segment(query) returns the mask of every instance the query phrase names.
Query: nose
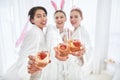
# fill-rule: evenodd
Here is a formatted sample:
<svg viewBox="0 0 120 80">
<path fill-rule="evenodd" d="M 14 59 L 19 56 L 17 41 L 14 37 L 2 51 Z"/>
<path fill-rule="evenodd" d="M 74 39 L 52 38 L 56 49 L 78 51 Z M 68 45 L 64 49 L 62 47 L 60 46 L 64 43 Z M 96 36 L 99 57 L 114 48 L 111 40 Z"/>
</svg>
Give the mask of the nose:
<svg viewBox="0 0 120 80">
<path fill-rule="evenodd" d="M 59 19 L 58 17 L 58 21 L 61 21 L 60 17 Z"/>
</svg>

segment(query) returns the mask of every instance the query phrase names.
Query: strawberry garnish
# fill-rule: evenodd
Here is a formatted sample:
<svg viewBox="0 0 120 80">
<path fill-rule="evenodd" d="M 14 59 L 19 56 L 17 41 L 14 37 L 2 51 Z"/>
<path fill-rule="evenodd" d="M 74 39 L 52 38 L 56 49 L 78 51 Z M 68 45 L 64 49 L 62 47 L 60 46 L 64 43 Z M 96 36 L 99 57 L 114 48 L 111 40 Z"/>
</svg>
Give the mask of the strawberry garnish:
<svg viewBox="0 0 120 80">
<path fill-rule="evenodd" d="M 44 52 L 42 52 L 38 54 L 38 57 L 41 59 L 43 59 L 48 55 Z"/>
<path fill-rule="evenodd" d="M 65 44 L 61 44 L 60 47 L 60 49 L 65 50 L 67 46 Z"/>
<path fill-rule="evenodd" d="M 81 46 L 81 43 L 79 41 L 75 40 L 74 39 L 73 44 L 74 46 L 79 47 Z"/>
</svg>

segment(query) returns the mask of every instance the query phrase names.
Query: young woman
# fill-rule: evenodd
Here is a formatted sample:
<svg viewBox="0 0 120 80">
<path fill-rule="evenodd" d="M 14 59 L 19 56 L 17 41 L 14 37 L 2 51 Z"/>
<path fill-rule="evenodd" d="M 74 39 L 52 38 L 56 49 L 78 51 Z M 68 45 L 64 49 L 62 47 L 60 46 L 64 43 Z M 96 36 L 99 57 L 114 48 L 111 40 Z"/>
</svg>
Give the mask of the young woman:
<svg viewBox="0 0 120 80">
<path fill-rule="evenodd" d="M 62 78 L 60 79 L 65 80 L 82 80 L 82 76 L 83 78 L 81 67 L 84 62 L 83 61 L 83 55 L 81 55 L 85 53 L 85 48 L 82 43 L 81 47 L 82 45 L 82 50 L 81 50 L 77 52 L 72 52 L 68 55 L 66 60 L 64 60 L 64 62 L 60 63 L 64 66 L 62 67 L 61 65 L 61 68 L 63 68 L 63 72 L 64 70 L 62 77 L 61 75 Z M 78 34 L 74 35 L 74 31 L 71 36 L 69 34 L 69 39 L 73 40 L 76 39 L 78 40 L 80 38 L 76 35 L 80 35 Z M 56 55 L 59 57 L 55 57 L 59 60 L 62 60 L 63 61 L 59 56 L 59 50 L 58 52 L 57 48 L 55 48 Z M 70 14 L 70 16 L 74 17 L 73 16 L 73 14 Z M 76 36 L 76 38 L 73 37 Z M 74 24 L 76 25 L 75 22 Z M 71 21 L 71 17 L 70 18 Z"/>
<path fill-rule="evenodd" d="M 47 79 L 52 80 L 81 80 L 82 74 L 81 66 L 83 63 L 83 56 L 80 54 L 84 54 L 86 49 L 82 44 L 82 48 L 83 46 L 82 50 L 78 51 L 79 52 L 71 53 L 73 54 L 65 57 L 61 57 L 60 54 L 59 50 L 56 48 L 55 47 L 60 43 L 64 42 L 65 38 L 64 40 L 64 35 L 66 35 L 66 33 L 64 33 L 64 25 L 66 20 L 66 16 L 64 12 L 61 10 L 57 10 L 54 15 L 56 26 L 50 26 L 48 27 L 46 33 L 47 31 L 46 36 L 47 44 L 50 51 L 51 63 L 44 68 L 44 70 L 42 70 L 42 72 L 40 80 L 49 80 Z M 76 36 L 78 37 L 74 37 L 74 31 L 71 37 L 71 39 L 80 39 L 81 42 L 81 38 L 77 36 L 79 35 L 77 32 Z M 53 73 L 54 73 L 54 75 L 50 75 Z M 72 17 L 73 17 L 72 13 L 71 16 Z M 79 14 L 78 16 L 80 16 Z"/>
<path fill-rule="evenodd" d="M 66 14 L 61 10 L 57 10 L 54 14 L 54 19 L 56 24 L 55 26 L 51 26 L 47 27 L 46 34 L 46 38 L 47 46 L 50 52 L 51 63 L 44 68 L 44 70 L 42 70 L 42 72 L 40 80 L 64 80 L 64 74 L 63 76 L 64 72 L 64 65 L 62 61 L 65 61 L 69 58 L 67 57 L 62 57 L 58 54 L 55 53 L 54 48 L 55 47 L 60 43 L 64 42 L 63 41 L 63 38 L 65 34 L 64 29 L 64 25 L 66 21 Z M 38 71 L 37 70 L 37 68 L 36 70 L 34 69 L 34 72 Z M 28 70 L 31 72 L 33 71 L 30 69 Z M 31 67 L 32 69 L 34 68 L 33 67 Z M 53 74 L 54 72 L 54 76 Z M 38 70 L 39 71 L 39 68 Z"/>
<path fill-rule="evenodd" d="M 55 48 L 59 43 L 63 42 L 63 36 L 65 35 L 64 30 L 64 26 L 66 19 L 66 14 L 61 10 L 57 10 L 54 15 L 54 17 L 56 25 L 54 26 L 48 26 L 46 32 L 46 37 L 47 49 L 48 49 L 50 53 L 50 57 L 51 63 L 45 67 L 45 68 L 41 70 L 35 67 L 36 64 L 34 62 L 34 58 L 33 56 L 29 56 L 29 60 L 30 58 L 29 63 L 28 72 L 32 74 L 34 74 L 39 71 L 41 71 L 41 75 L 39 75 L 39 79 L 38 80 L 64 80 L 63 73 L 63 65 L 61 61 L 58 60 L 66 61 L 64 60 L 67 60 L 68 57 L 62 57 L 58 54 L 56 55 L 54 50 L 54 46 Z M 35 77 L 35 75 L 33 80 L 36 80 Z M 59 60 L 55 59 L 58 58 Z"/>
<path fill-rule="evenodd" d="M 64 73 L 65 69 L 62 69 L 66 67 L 65 66 L 64 64 L 66 64 L 62 62 L 65 61 L 68 59 L 68 56 L 64 57 L 61 57 L 59 53 L 56 54 L 54 50 L 55 47 L 58 46 L 59 43 L 63 43 L 64 41 L 64 39 L 65 35 L 66 35 L 64 26 L 66 21 L 66 15 L 64 11 L 60 10 L 56 10 L 54 14 L 54 16 L 55 26 L 51 26 L 50 28 L 50 26 L 48 27 L 46 33 L 47 31 L 46 35 L 46 39 L 49 50 L 50 48 L 51 56 L 51 61 L 50 65 L 52 65 L 52 67 L 50 71 L 55 73 L 57 74 L 52 77 L 54 78 L 50 78 L 48 79 L 55 80 L 64 80 Z"/>
<path fill-rule="evenodd" d="M 90 42 L 88 34 L 86 30 L 81 26 L 81 22 L 83 18 L 81 10 L 77 8 L 73 9 L 72 9 L 70 13 L 70 21 L 73 27 L 74 27 L 74 31 L 73 31 L 71 36 L 70 37 L 71 40 L 78 40 L 83 44 L 81 45 L 82 49 L 80 51 L 76 52 L 71 52 L 71 54 L 69 56 L 65 57 L 67 59 L 64 59 L 64 56 L 63 58 L 58 55 L 60 54 L 58 49 L 56 47 L 55 49 L 56 59 L 58 59 L 59 60 L 58 65 L 60 64 L 61 66 L 57 69 L 60 69 L 64 71 L 61 73 L 60 80 L 82 80 L 84 77 L 82 69 L 81 69 L 84 64 L 86 64 L 86 60 L 85 58 L 87 58 L 87 59 L 89 58 L 85 56 L 85 57 L 83 56 L 86 55 L 87 55 L 89 50 L 90 50 L 91 46 L 90 47 Z M 60 62 L 60 61 L 64 61 L 65 62 Z M 62 39 L 64 38 L 62 37 L 61 37 Z"/>
<path fill-rule="evenodd" d="M 39 67 L 35 66 L 33 66 L 34 69 L 33 70 L 39 69 L 39 71 L 38 71 L 34 74 L 32 74 L 32 69 L 29 73 L 29 70 L 27 69 L 28 63 L 28 56 L 31 55 L 36 55 L 37 53 L 37 52 L 41 51 L 46 50 L 45 38 L 44 34 L 43 29 L 46 25 L 47 21 L 47 12 L 45 8 L 40 6 L 35 7 L 31 8 L 28 14 L 30 17 L 30 21 L 33 25 L 31 30 L 27 32 L 27 33 L 24 39 L 23 43 L 19 52 L 19 57 L 16 63 L 9 69 L 7 73 L 4 77 L 5 79 L 3 80 L 38 80 L 41 73 L 41 69 Z M 31 74 L 29 74 L 30 72 Z M 35 77 L 37 78 L 34 78 Z"/>
<path fill-rule="evenodd" d="M 83 21 L 83 16 L 82 12 L 79 8 L 75 8 L 71 10 L 70 15 L 70 21 L 72 25 L 74 28 L 73 34 L 72 34 L 71 38 L 74 39 L 79 39 L 84 45 L 86 49 L 86 54 L 85 53 L 86 57 L 84 57 L 84 59 L 86 62 L 88 58 L 89 59 L 90 55 L 89 58 L 87 55 L 90 54 L 91 56 L 90 52 L 91 54 L 92 48 L 91 43 L 88 33 L 85 29 L 84 26 L 81 25 L 82 19 Z"/>
<path fill-rule="evenodd" d="M 85 49 L 83 45 L 82 44 L 83 49 L 80 51 L 73 53 L 71 54 L 73 55 L 69 55 L 64 57 L 60 56 L 60 54 L 59 50 L 55 47 L 60 43 L 66 42 L 65 36 L 66 37 L 67 35 L 65 30 L 64 32 L 64 25 L 66 21 L 66 17 L 65 13 L 61 10 L 57 10 L 54 15 L 55 19 L 56 26 L 52 27 L 49 27 L 46 36 L 47 34 L 46 40 L 47 38 L 47 43 L 49 48 L 52 48 L 50 49 L 53 56 L 51 59 L 52 60 L 51 63 L 55 63 L 57 64 L 56 67 L 57 67 L 56 72 L 57 70 L 56 80 L 81 80 L 82 72 L 81 68 L 81 64 L 83 64 L 83 59 L 81 58 L 83 58 L 81 54 L 84 54 L 85 53 Z M 71 38 L 74 39 L 76 38 Z M 55 71 L 55 68 L 54 69 Z"/>
<path fill-rule="evenodd" d="M 65 12 L 61 10 L 57 10 L 54 14 L 55 26 L 48 27 L 46 32 L 47 32 L 46 36 L 47 42 L 47 44 L 50 50 L 51 49 L 54 53 L 54 47 L 56 47 L 59 43 L 63 43 L 65 40 L 66 36 L 65 27 L 64 27 L 66 20 L 66 16 Z M 64 57 L 64 58 L 58 55 L 55 56 L 60 58 L 59 59 L 63 60 L 63 61 L 67 59 L 67 57 Z M 53 57 L 54 58 L 55 58 L 54 54 Z"/>
<path fill-rule="evenodd" d="M 74 30 L 72 34 L 71 39 L 76 39 L 80 40 L 82 44 L 83 44 L 85 49 L 81 50 L 80 54 L 81 52 L 82 54 L 85 53 L 83 56 L 83 57 L 80 58 L 81 62 L 84 63 L 83 69 L 84 72 L 85 73 L 90 73 L 88 72 L 92 70 L 89 68 L 91 68 L 90 64 L 91 66 L 90 60 L 92 56 L 92 52 L 93 52 L 90 39 L 88 33 L 85 29 L 84 26 L 81 25 L 82 19 L 83 21 L 83 16 L 82 11 L 78 8 L 73 8 L 70 13 L 70 21 L 72 25 L 74 28 Z M 73 53 L 74 56 L 78 56 L 76 55 Z M 88 70 L 86 71 L 84 71 L 84 70 Z"/>
</svg>

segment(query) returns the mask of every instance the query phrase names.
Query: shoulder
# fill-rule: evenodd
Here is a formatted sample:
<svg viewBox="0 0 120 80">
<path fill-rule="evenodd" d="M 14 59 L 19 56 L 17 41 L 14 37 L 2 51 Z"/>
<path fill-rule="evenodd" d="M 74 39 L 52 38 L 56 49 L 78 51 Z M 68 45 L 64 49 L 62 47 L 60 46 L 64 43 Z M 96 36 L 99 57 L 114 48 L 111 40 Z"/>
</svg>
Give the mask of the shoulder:
<svg viewBox="0 0 120 80">
<path fill-rule="evenodd" d="M 55 31 L 56 27 L 55 25 L 48 25 L 46 26 L 46 30 L 47 32 L 51 31 Z"/>
<path fill-rule="evenodd" d="M 27 30 L 26 37 L 35 37 L 33 38 L 37 37 L 39 37 L 37 36 L 42 34 L 42 30 L 37 27 L 33 26 L 28 32 Z"/>
<path fill-rule="evenodd" d="M 80 26 L 80 28 L 78 28 L 82 31 L 80 32 L 87 33 L 88 33 L 87 28 L 86 30 L 85 26 Z"/>
<path fill-rule="evenodd" d="M 81 33 L 84 37 L 85 38 L 88 40 L 90 40 L 90 36 L 89 33 L 85 27 L 86 26 L 82 26 L 81 29 Z"/>
</svg>

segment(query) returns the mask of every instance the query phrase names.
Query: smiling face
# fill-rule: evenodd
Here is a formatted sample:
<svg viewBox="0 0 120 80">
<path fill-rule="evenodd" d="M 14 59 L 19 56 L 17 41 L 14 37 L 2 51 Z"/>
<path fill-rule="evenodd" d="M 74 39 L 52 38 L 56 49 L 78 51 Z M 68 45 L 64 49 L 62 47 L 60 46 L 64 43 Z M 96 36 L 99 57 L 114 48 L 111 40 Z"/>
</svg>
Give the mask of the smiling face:
<svg viewBox="0 0 120 80">
<path fill-rule="evenodd" d="M 31 19 L 31 22 L 37 26 L 42 29 L 46 26 L 47 20 L 47 16 L 45 12 L 44 11 L 44 10 L 39 9 L 37 10 L 36 11 L 34 15 L 34 17 L 35 18 Z"/>
<path fill-rule="evenodd" d="M 79 25 L 80 26 L 82 19 L 83 19 L 81 11 L 75 9 L 71 11 L 70 16 L 70 21 L 73 27 L 74 26 L 76 29 Z"/>
<path fill-rule="evenodd" d="M 66 16 L 64 12 L 59 11 L 54 14 L 55 21 L 57 28 L 63 28 L 66 21 Z"/>
<path fill-rule="evenodd" d="M 32 8 L 31 8 L 28 14 L 29 17 L 30 15 L 30 22 L 35 25 L 41 29 L 43 29 L 44 26 L 45 28 L 47 21 L 47 12 L 45 8 L 41 6 L 37 6 Z"/>
</svg>

